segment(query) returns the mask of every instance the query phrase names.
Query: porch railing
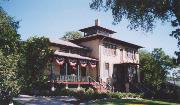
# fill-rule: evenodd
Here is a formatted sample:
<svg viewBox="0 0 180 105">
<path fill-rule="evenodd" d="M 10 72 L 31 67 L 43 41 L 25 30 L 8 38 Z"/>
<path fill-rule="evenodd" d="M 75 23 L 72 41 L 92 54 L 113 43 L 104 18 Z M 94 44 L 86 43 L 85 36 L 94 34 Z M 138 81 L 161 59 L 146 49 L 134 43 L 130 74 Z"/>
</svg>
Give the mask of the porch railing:
<svg viewBox="0 0 180 105">
<path fill-rule="evenodd" d="M 79 76 L 79 77 L 76 75 L 59 75 L 57 76 L 56 74 L 56 80 L 70 82 L 89 82 L 89 76 Z"/>
</svg>

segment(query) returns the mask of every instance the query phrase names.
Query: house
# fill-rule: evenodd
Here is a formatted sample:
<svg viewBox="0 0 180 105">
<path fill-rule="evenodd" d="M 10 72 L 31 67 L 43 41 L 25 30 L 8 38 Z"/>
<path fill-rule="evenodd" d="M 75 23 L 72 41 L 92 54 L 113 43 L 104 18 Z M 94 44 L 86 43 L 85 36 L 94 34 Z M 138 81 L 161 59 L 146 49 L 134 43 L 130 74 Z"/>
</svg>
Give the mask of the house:
<svg viewBox="0 0 180 105">
<path fill-rule="evenodd" d="M 67 88 L 69 84 L 77 84 L 78 86 L 88 84 L 95 85 L 96 87 L 100 86 L 100 88 L 112 88 L 116 91 L 124 91 L 129 92 L 131 87 L 134 84 L 140 82 L 139 64 L 139 58 L 138 49 L 143 47 L 138 45 L 123 41 L 112 37 L 116 32 L 106 28 L 100 26 L 97 19 L 94 26 L 93 26 L 78 30 L 84 33 L 84 37 L 68 41 L 60 40 L 61 39 L 54 40 L 50 39 L 50 47 L 54 52 L 54 56 L 52 60 L 52 66 L 50 70 L 46 70 L 46 74 L 51 75 L 53 74 L 53 76 L 57 83 L 65 84 Z"/>
</svg>

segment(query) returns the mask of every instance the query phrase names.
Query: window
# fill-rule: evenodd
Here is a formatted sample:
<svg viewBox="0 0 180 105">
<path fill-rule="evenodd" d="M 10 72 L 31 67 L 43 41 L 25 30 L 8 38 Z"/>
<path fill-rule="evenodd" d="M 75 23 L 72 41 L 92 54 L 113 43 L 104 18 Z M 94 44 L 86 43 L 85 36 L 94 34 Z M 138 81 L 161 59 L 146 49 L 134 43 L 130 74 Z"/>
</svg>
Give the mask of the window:
<svg viewBox="0 0 180 105">
<path fill-rule="evenodd" d="M 120 61 L 123 62 L 123 49 L 120 49 Z"/>
<path fill-rule="evenodd" d="M 109 63 L 105 63 L 105 70 L 109 70 Z"/>
<path fill-rule="evenodd" d="M 127 59 L 135 59 L 135 53 L 136 55 L 135 50 L 129 48 L 127 49 L 126 50 L 126 55 Z"/>
<path fill-rule="evenodd" d="M 136 70 L 135 66 L 132 66 L 132 65 L 128 67 L 128 72 L 129 82 L 132 82 L 135 78 L 137 74 L 136 75 Z"/>
<path fill-rule="evenodd" d="M 116 53 L 116 47 L 117 49 L 116 45 L 111 43 L 106 42 L 104 43 L 103 44 L 104 48 L 103 53 L 107 55 L 111 55 L 109 56 L 114 55 L 115 57 Z"/>
<path fill-rule="evenodd" d="M 136 54 L 138 54 L 138 51 L 136 50 L 134 50 L 134 55 L 133 59 L 136 60 Z"/>
</svg>

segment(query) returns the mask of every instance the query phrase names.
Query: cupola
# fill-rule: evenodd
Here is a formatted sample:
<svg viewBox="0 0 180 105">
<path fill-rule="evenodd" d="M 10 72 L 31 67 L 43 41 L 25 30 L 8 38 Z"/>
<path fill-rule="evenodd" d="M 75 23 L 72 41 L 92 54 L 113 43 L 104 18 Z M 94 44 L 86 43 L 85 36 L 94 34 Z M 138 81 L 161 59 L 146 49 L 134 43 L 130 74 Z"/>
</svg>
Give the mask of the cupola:
<svg viewBox="0 0 180 105">
<path fill-rule="evenodd" d="M 78 30 L 84 33 L 84 36 L 97 35 L 95 34 L 100 35 L 109 36 L 110 37 L 113 33 L 117 33 L 116 32 L 106 28 L 100 26 L 100 22 L 97 18 L 95 21 L 95 25 L 93 26 L 82 29 Z"/>
</svg>

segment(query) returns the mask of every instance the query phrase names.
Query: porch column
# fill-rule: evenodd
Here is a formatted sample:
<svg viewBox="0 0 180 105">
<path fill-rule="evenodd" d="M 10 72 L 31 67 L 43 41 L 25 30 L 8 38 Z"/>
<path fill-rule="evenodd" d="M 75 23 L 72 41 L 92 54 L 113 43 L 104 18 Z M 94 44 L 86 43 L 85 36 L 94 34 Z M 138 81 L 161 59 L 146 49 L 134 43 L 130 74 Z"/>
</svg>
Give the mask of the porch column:
<svg viewBox="0 0 180 105">
<path fill-rule="evenodd" d="M 79 82 L 80 71 L 79 70 L 79 64 L 78 67 L 78 76 L 77 74 L 78 78 L 77 77 L 78 81 Z"/>
<path fill-rule="evenodd" d="M 79 79 L 80 75 L 80 68 L 78 64 L 78 79 L 77 77 L 78 81 L 79 83 L 80 81 L 80 77 Z M 78 88 L 76 89 L 80 90 L 80 84 L 78 84 Z"/>
<path fill-rule="evenodd" d="M 54 82 L 54 73 L 53 68 L 54 70 L 53 66 L 53 62 L 51 62 L 51 81 Z"/>
<path fill-rule="evenodd" d="M 67 61 L 66 63 L 66 69 L 65 67 L 66 71 L 66 75 L 65 78 L 67 83 L 67 79 L 68 79 L 67 76 Z M 68 85 L 66 82 L 66 86 L 65 88 L 68 89 Z"/>
<path fill-rule="evenodd" d="M 137 65 L 137 75 L 138 83 L 140 83 L 140 74 L 139 65 Z"/>
<path fill-rule="evenodd" d="M 52 67 L 53 69 L 52 65 L 52 61 L 50 67 L 51 74 L 50 72 L 50 77 L 51 83 L 53 79 L 52 80 L 53 76 L 53 74 Z"/>
</svg>

